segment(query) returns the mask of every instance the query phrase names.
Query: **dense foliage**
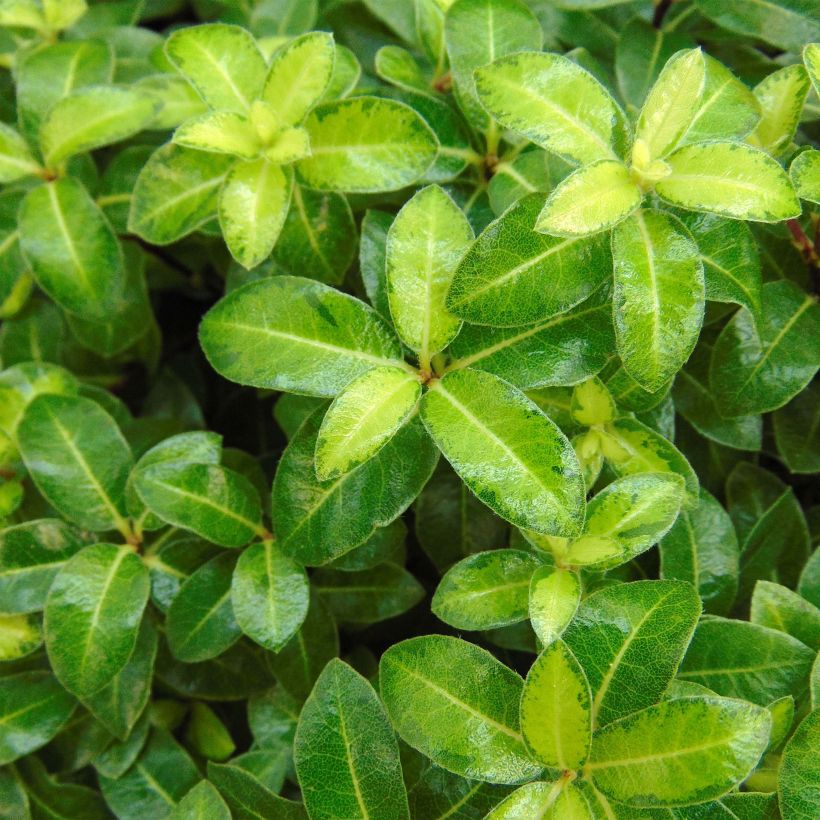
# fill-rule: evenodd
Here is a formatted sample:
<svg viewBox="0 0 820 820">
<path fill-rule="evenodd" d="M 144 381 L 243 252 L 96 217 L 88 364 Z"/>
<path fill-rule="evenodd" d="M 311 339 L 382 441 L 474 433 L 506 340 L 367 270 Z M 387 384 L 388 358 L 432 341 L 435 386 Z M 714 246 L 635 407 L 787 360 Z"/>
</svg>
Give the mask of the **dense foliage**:
<svg viewBox="0 0 820 820">
<path fill-rule="evenodd" d="M 819 818 L 820 810 L 820 515 L 815 478 L 820 469 L 820 209 L 820 6 L 812 0 L 245 0 L 0 0 L 0 818 L 479 819 Z"/>
</svg>

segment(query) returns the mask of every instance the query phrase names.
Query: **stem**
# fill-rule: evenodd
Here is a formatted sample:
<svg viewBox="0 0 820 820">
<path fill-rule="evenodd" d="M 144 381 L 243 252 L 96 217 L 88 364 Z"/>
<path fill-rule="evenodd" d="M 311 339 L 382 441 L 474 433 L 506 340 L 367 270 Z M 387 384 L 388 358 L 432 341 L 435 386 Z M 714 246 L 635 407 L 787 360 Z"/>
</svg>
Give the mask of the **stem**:
<svg viewBox="0 0 820 820">
<path fill-rule="evenodd" d="M 820 261 L 817 248 L 805 232 L 797 219 L 792 219 L 785 222 L 792 236 L 794 243 L 810 264 L 817 265 Z"/>
<path fill-rule="evenodd" d="M 663 22 L 665 16 L 669 10 L 674 0 L 661 0 L 656 6 L 652 22 L 652 25 L 656 28 L 660 28 Z"/>
</svg>

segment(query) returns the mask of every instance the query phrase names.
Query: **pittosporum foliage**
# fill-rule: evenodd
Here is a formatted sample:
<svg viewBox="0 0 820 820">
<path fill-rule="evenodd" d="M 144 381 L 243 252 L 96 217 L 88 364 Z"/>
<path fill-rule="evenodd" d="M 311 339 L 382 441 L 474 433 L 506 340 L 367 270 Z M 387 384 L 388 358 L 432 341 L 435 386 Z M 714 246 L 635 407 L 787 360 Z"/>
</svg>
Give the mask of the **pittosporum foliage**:
<svg viewBox="0 0 820 820">
<path fill-rule="evenodd" d="M 592 820 L 674 818 L 817 818 L 820 814 L 820 563 L 815 475 L 820 471 L 820 311 L 820 8 L 812 0 L 252 0 L 0 0 L 0 816 L 11 818 L 168 818 Z"/>
</svg>

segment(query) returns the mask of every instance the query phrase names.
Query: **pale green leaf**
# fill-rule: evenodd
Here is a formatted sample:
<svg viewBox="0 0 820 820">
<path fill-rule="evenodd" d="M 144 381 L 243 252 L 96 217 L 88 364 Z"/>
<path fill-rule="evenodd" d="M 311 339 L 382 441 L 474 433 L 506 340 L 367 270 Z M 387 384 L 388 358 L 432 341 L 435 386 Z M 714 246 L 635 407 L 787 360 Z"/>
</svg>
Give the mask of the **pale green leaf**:
<svg viewBox="0 0 820 820">
<path fill-rule="evenodd" d="M 320 482 L 336 478 L 348 472 L 377 453 L 408 420 L 416 408 L 421 392 L 421 386 L 416 375 L 399 368 L 382 366 L 374 368 L 354 379 L 332 403 L 322 422 L 316 445 L 316 472 Z"/>
<path fill-rule="evenodd" d="M 311 156 L 298 162 L 298 172 L 310 188 L 363 193 L 397 190 L 416 181 L 433 163 L 438 149 L 438 140 L 426 122 L 410 107 L 399 102 L 367 96 L 322 104 L 308 116 L 305 126 L 310 136 Z"/>
<path fill-rule="evenodd" d="M 473 231 L 463 213 L 439 186 L 428 186 L 417 193 L 406 203 L 394 220 L 388 233 L 386 249 L 386 269 L 388 298 L 391 314 L 398 334 L 407 346 L 419 353 L 422 366 L 429 366 L 430 357 L 446 347 L 457 334 L 462 322 L 446 308 L 445 301 L 456 267 L 473 239 Z"/>
<path fill-rule="evenodd" d="M 817 749 L 820 742 L 820 710 L 816 709 L 805 717 L 783 750 L 782 760 L 779 771 L 778 786 L 779 807 L 784 820 L 811 820 L 820 810 L 820 798 L 814 785 L 820 775 L 818 770 Z"/>
<path fill-rule="evenodd" d="M 581 594 L 580 580 L 578 574 L 570 571 L 546 566 L 537 569 L 531 579 L 529 595 L 529 615 L 532 627 L 542 644 L 548 646 L 561 635 L 574 616 L 580 602 Z"/>
<path fill-rule="evenodd" d="M 662 198 L 672 204 L 693 210 L 712 212 L 738 219 L 763 222 L 777 222 L 799 216 L 801 208 L 787 175 L 778 163 L 762 151 L 738 142 L 716 141 L 684 146 L 666 158 L 672 173 L 658 182 L 655 189 Z"/>
<path fill-rule="evenodd" d="M 215 787 L 208 780 L 202 780 L 190 790 L 170 813 L 169 820 L 231 820 L 231 815 L 227 805 L 221 797 Z"/>
<path fill-rule="evenodd" d="M 270 255 L 284 225 L 290 204 L 292 187 L 292 172 L 261 157 L 260 159 L 237 162 L 228 173 L 219 195 L 218 209 L 220 226 L 229 249 L 236 260 L 248 270 L 262 263 Z"/>
<path fill-rule="evenodd" d="M 789 170 L 791 180 L 799 197 L 820 205 L 820 151 L 815 149 L 808 149 L 797 156 L 792 163 Z"/>
<path fill-rule="evenodd" d="M 757 580 L 751 600 L 750 622 L 778 630 L 796 638 L 814 651 L 820 650 L 820 609 L 785 586 L 767 580 Z"/>
<path fill-rule="evenodd" d="M 569 443 L 557 426 L 517 389 L 492 375 L 467 369 L 451 373 L 435 383 L 422 399 L 421 416 L 426 427 L 450 463 L 476 495 L 502 517 L 518 526 L 553 535 L 574 535 L 579 531 L 584 509 L 584 486 L 576 456 Z"/>
<path fill-rule="evenodd" d="M 483 649 L 452 637 L 428 635 L 393 644 L 381 657 L 379 677 L 382 697 L 393 724 L 402 739 L 444 768 L 463 776 L 495 783 L 516 783 L 536 777 L 541 769 L 529 756 L 521 736 L 518 711 L 523 682 L 519 676 Z M 482 743 L 475 743 L 476 737 L 482 737 Z"/>
<path fill-rule="evenodd" d="M 672 215 L 656 210 L 641 210 L 617 227 L 612 236 L 615 285 L 613 295 L 615 331 L 618 351 L 627 372 L 646 389 L 652 392 L 659 390 L 683 366 L 695 347 L 703 319 L 705 288 L 703 268 L 698 249 L 684 225 Z"/>
<path fill-rule="evenodd" d="M 611 724 L 595 734 L 588 769 L 597 788 L 610 797 L 631 806 L 660 807 L 703 802 L 720 797 L 745 779 L 757 763 L 768 742 L 771 718 L 767 710 L 741 701 L 703 697 L 666 701 Z"/>
<path fill-rule="evenodd" d="M 25 140 L 15 129 L 4 123 L 0 123 L 0 183 L 7 184 L 23 177 L 37 174 L 41 169 Z"/>
<path fill-rule="evenodd" d="M 810 82 L 806 71 L 802 65 L 796 64 L 777 70 L 765 78 L 754 88 L 754 93 L 759 102 L 762 113 L 762 117 L 756 128 L 747 139 L 750 144 L 760 148 L 776 158 L 780 158 L 789 151 L 803 111 L 803 106 L 810 88 Z"/>
<path fill-rule="evenodd" d="M 251 283 L 227 296 L 206 314 L 200 327 L 200 343 L 213 368 L 226 378 L 244 384 L 321 396 L 335 396 L 354 378 L 377 366 L 403 366 L 401 347 L 387 325 L 375 311 L 358 300 L 320 283 L 298 277 L 273 277 Z"/>
<path fill-rule="evenodd" d="M 572 652 L 563 641 L 557 639 L 538 657 L 528 673 L 521 699 L 521 728 L 525 741 L 538 760 L 547 766 L 563 771 L 580 769 L 589 754 L 592 729 L 591 696 L 589 684 L 583 670 Z"/>
<path fill-rule="evenodd" d="M 558 236 L 584 236 L 613 227 L 623 220 L 640 205 L 642 197 L 641 191 L 632 179 L 626 166 L 622 162 L 611 160 L 600 160 L 580 168 L 563 181 L 549 196 L 536 222 L 536 230 Z"/>
<path fill-rule="evenodd" d="M 217 153 L 222 153 L 246 159 L 252 159 L 258 156 L 262 148 L 262 143 L 248 117 L 230 111 L 217 111 L 206 113 L 185 121 L 175 132 L 172 139 L 173 143 L 190 149 Z"/>
<path fill-rule="evenodd" d="M 589 802 L 575 784 L 562 779 L 553 783 L 538 781 L 526 784 L 515 791 L 499 804 L 486 816 L 486 820 L 519 820 L 523 818 L 537 817 L 542 820 L 594 820 Z"/>
</svg>

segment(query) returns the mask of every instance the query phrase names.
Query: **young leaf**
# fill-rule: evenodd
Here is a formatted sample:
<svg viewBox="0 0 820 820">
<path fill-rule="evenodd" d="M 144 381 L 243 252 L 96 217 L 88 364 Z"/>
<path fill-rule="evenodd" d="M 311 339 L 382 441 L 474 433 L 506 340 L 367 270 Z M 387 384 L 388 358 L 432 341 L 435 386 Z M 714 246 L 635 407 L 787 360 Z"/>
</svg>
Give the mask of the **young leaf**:
<svg viewBox="0 0 820 820">
<path fill-rule="evenodd" d="M 682 477 L 669 473 L 641 473 L 617 480 L 596 495 L 588 505 L 583 535 L 572 543 L 564 559 L 568 564 L 591 565 L 601 568 L 626 562 L 648 549 L 662 538 L 673 524 L 684 500 L 684 483 Z"/>
<path fill-rule="evenodd" d="M 758 326 L 748 311 L 740 310 L 724 328 L 713 349 L 710 371 L 710 382 L 719 411 L 727 417 L 772 411 L 785 404 L 805 387 L 817 370 L 820 359 L 820 308 L 814 298 L 806 294 L 790 281 L 766 283 L 762 288 L 763 318 Z"/>
<path fill-rule="evenodd" d="M 588 681 L 578 661 L 564 642 L 557 639 L 538 657 L 528 673 L 521 699 L 521 727 L 524 740 L 540 762 L 549 767 L 563 771 L 580 769 L 589 754 L 592 730 L 591 695 Z"/>
<path fill-rule="evenodd" d="M 476 94 L 474 71 L 498 58 L 517 52 L 541 50 L 543 34 L 539 21 L 522 0 L 460 0 L 448 7 L 444 25 L 444 37 L 452 75 L 459 104 L 472 126 L 486 132 L 490 126 L 489 119 Z"/>
<path fill-rule="evenodd" d="M 666 701 L 611 724 L 595 734 L 588 769 L 597 788 L 610 797 L 631 806 L 658 807 L 702 802 L 720 797 L 746 778 L 757 763 L 768 742 L 771 718 L 767 710 L 739 701 L 703 697 Z"/>
<path fill-rule="evenodd" d="M 544 646 L 549 646 L 562 634 L 576 613 L 581 597 L 580 579 L 577 573 L 546 566 L 537 569 L 532 576 L 529 593 L 529 615 L 533 629 Z"/>
<path fill-rule="evenodd" d="M 397 190 L 417 180 L 433 163 L 438 149 L 438 140 L 426 122 L 411 108 L 399 102 L 367 96 L 363 96 L 321 105 L 308 116 L 305 126 L 310 136 L 311 156 L 298 162 L 298 172 L 310 188 L 363 193 Z"/>
<path fill-rule="evenodd" d="M 153 244 L 167 245 L 196 230 L 215 216 L 217 209 L 217 195 L 235 159 L 229 155 L 210 154 L 168 143 L 155 151 L 140 173 L 134 186 L 128 222 L 128 230 Z"/>
<path fill-rule="evenodd" d="M 255 159 L 262 149 L 262 144 L 256 131 L 248 117 L 228 111 L 217 111 L 206 113 L 188 120 L 181 125 L 175 132 L 172 139 L 173 143 L 187 148 L 203 151 L 226 154 L 244 159 Z"/>
<path fill-rule="evenodd" d="M 258 493 L 249 480 L 240 474 L 217 465 L 209 464 L 191 464 L 182 462 L 156 464 L 139 471 L 135 478 L 135 488 L 146 507 L 163 520 L 193 532 L 212 542 L 228 547 L 238 547 L 248 543 L 253 537 L 265 533 L 261 521 L 261 508 Z"/>
<path fill-rule="evenodd" d="M 242 631 L 262 646 L 273 652 L 279 651 L 300 627 L 308 611 L 309 597 L 309 587 L 305 571 L 284 555 L 272 541 L 267 540 L 252 545 L 245 550 L 240 557 L 233 575 L 231 587 L 231 598 L 234 615 Z"/>
<path fill-rule="evenodd" d="M 688 581 L 698 590 L 706 612 L 722 615 L 727 613 L 733 602 L 737 588 L 739 553 L 737 537 L 730 517 L 717 500 L 702 487 L 697 507 L 682 510 L 674 524 L 660 542 L 661 577 Z"/>
<path fill-rule="evenodd" d="M 34 399 L 28 407 L 17 431 L 18 444 L 30 474 L 40 491 L 67 519 L 86 529 L 97 531 L 117 529 L 124 533 L 130 532 L 125 516 L 125 485 L 132 462 L 131 450 L 113 419 L 94 401 L 82 397 L 43 394 Z"/>
<path fill-rule="evenodd" d="M 356 468 L 333 480 L 321 482 L 316 478 L 315 455 L 318 432 L 323 412 L 320 407 L 302 426 L 285 451 L 277 469 L 272 492 L 273 518 L 280 545 L 285 552 L 307 566 L 325 564 L 364 543 L 375 530 L 393 522 L 416 497 L 431 475 L 437 461 L 437 451 L 418 418 L 406 424 L 376 455 Z"/>
<path fill-rule="evenodd" d="M 588 72 L 567 58 L 556 54 L 525 52 L 504 57 L 475 71 L 475 82 L 479 101 L 503 126 L 523 135 L 538 145 L 574 163 L 584 164 L 603 159 L 619 159 L 618 153 L 623 147 L 623 115 L 607 90 Z"/>
<path fill-rule="evenodd" d="M 592 709 L 594 725 L 600 727 L 657 702 L 673 677 L 688 645 L 700 614 L 701 606 L 697 594 L 689 584 L 678 581 L 640 581 L 601 589 L 585 598 L 562 638 L 582 666 L 590 684 L 593 696 Z"/>
<path fill-rule="evenodd" d="M 820 204 L 820 151 L 813 149 L 809 149 L 798 155 L 792 163 L 789 170 L 790 178 L 799 197 L 814 203 Z"/>
<path fill-rule="evenodd" d="M 445 348 L 459 332 L 461 321 L 446 309 L 445 301 L 456 267 L 473 239 L 473 231 L 463 213 L 439 186 L 428 186 L 411 198 L 395 218 L 388 233 L 386 249 L 387 290 L 390 310 L 398 335 L 407 346 L 419 353 L 421 366 L 428 366 L 432 355 Z"/>
<path fill-rule="evenodd" d="M 660 389 L 686 362 L 697 341 L 703 319 L 705 288 L 703 269 L 697 247 L 683 224 L 671 215 L 660 211 L 640 210 L 616 228 L 612 237 L 614 272 L 613 308 L 618 351 L 627 372 L 646 389 L 653 392 Z"/>
<path fill-rule="evenodd" d="M 812 817 L 820 808 L 820 800 L 815 789 L 809 785 L 816 782 L 818 775 L 818 766 L 816 750 L 820 741 L 820 710 L 815 709 L 804 718 L 784 748 L 778 778 L 778 793 L 779 807 L 785 820 L 795 820 Z"/>
<path fill-rule="evenodd" d="M 23 201 L 19 214 L 20 247 L 39 286 L 64 309 L 88 319 L 104 320 L 116 309 L 122 293 L 124 278 L 122 253 L 118 241 L 106 219 L 81 182 L 74 178 L 68 177 L 31 189 Z"/>
<path fill-rule="evenodd" d="M 32 752 L 49 742 L 69 719 L 77 704 L 74 698 L 60 685 L 55 677 L 46 671 L 31 671 L 0 678 L 0 765 L 4 766 L 14 760 Z"/>
<path fill-rule="evenodd" d="M 536 230 L 556 236 L 584 236 L 613 227 L 626 218 L 640 205 L 642 197 L 641 191 L 632 179 L 626 166 L 622 162 L 611 160 L 600 160 L 580 168 L 564 180 L 549 196 L 536 222 Z"/>
<path fill-rule="evenodd" d="M 307 114 L 323 97 L 333 74 L 336 53 L 332 35 L 321 32 L 312 32 L 294 39 L 275 53 L 270 65 L 261 97 L 283 125 L 295 125 L 301 122 Z"/>
<path fill-rule="evenodd" d="M 231 580 L 237 557 L 230 553 L 223 553 L 202 566 L 187 579 L 169 607 L 166 624 L 166 636 L 170 650 L 177 659 L 187 663 L 193 663 L 216 657 L 231 647 L 241 636 L 242 632 L 235 619 L 231 601 Z"/>
<path fill-rule="evenodd" d="M 444 768 L 463 776 L 494 783 L 515 783 L 538 776 L 540 768 L 527 753 L 519 727 L 518 705 L 523 687 L 521 678 L 483 649 L 452 637 L 428 635 L 393 644 L 381 657 L 379 676 L 382 697 L 393 724 L 402 739 Z M 475 744 L 475 736 L 482 736 L 482 744 Z"/>
<path fill-rule="evenodd" d="M 740 143 L 727 141 L 715 141 L 684 146 L 666 158 L 672 173 L 657 183 L 655 190 L 661 198 L 672 204 L 693 210 L 711 212 L 737 219 L 764 222 L 777 222 L 799 216 L 801 208 L 787 175 L 778 163 L 762 151 Z"/>
<path fill-rule="evenodd" d="M 322 396 L 335 396 L 355 377 L 379 365 L 402 366 L 401 347 L 385 323 L 374 310 L 356 299 L 323 284 L 296 277 L 273 277 L 249 284 L 225 297 L 207 313 L 200 328 L 200 342 L 212 366 L 224 377 L 243 384 Z"/>
<path fill-rule="evenodd" d="M 92 696 L 105 686 L 125 665 L 134 649 L 149 591 L 148 571 L 139 558 L 129 547 L 110 544 L 97 544 L 85 548 L 68 561 L 58 573 L 49 592 L 45 607 L 44 622 L 49 661 L 60 682 L 71 692 L 81 698 Z"/>
<path fill-rule="evenodd" d="M 502 517 L 521 527 L 552 535 L 572 536 L 578 532 L 583 517 L 584 503 L 583 480 L 574 450 L 555 424 L 519 391 L 496 377 L 477 371 L 463 370 L 448 374 L 424 395 L 421 405 L 421 417 L 430 434 L 445 456 L 475 494 Z"/>
<path fill-rule="evenodd" d="M 221 24 L 209 24 L 181 29 L 173 33 L 166 43 L 165 51 L 168 58 L 196 89 L 205 102 L 212 108 L 240 113 L 247 113 L 253 101 L 259 98 L 267 71 L 265 61 L 250 33 L 238 27 Z"/>
<path fill-rule="evenodd" d="M 325 667 L 301 712 L 294 742 L 295 765 L 306 807 L 312 817 L 359 817 L 382 816 L 393 818 L 409 818 L 407 797 L 402 777 L 398 745 L 384 709 L 369 683 L 344 662 L 335 658 Z M 372 753 L 378 747 L 378 758 L 373 758 Z M 337 765 L 336 761 L 344 761 L 344 765 Z"/>
<path fill-rule="evenodd" d="M 27 176 L 38 173 L 41 169 L 25 140 L 15 129 L 8 125 L 0 123 L 0 182 L 7 184 Z"/>
<path fill-rule="evenodd" d="M 544 195 L 533 194 L 518 202 L 482 232 L 463 258 L 456 271 L 446 303 L 449 310 L 470 323 L 503 327 L 526 325 L 553 318 L 578 304 L 591 295 L 611 274 L 611 256 L 606 235 L 589 238 L 557 238 L 533 231 L 539 214 L 544 206 Z"/>
<path fill-rule="evenodd" d="M 231 814 L 227 805 L 221 797 L 215 787 L 208 780 L 202 780 L 183 797 L 169 815 L 169 820 L 203 820 L 207 818 L 211 820 L 231 820 Z"/>
<path fill-rule="evenodd" d="M 524 620 L 528 614 L 528 598 L 531 578 L 541 564 L 538 558 L 530 553 L 512 549 L 499 549 L 468 556 L 450 568 L 439 583 L 431 603 L 431 609 L 441 620 L 458 629 L 473 630 L 485 630 L 506 626 Z"/>
<path fill-rule="evenodd" d="M 643 147 L 650 162 L 665 156 L 676 147 L 695 115 L 703 94 L 706 75 L 705 61 L 700 49 L 690 49 L 679 52 L 668 61 L 647 96 L 637 122 L 635 144 L 633 151 L 634 159 L 639 145 Z"/>
<path fill-rule="evenodd" d="M 45 161 L 49 167 L 55 168 L 74 155 L 87 152 L 103 146 L 122 141 L 143 129 L 153 120 L 160 106 L 149 96 L 132 89 L 113 86 L 91 86 L 74 92 L 61 100 L 49 111 L 40 128 L 40 143 Z"/>
<path fill-rule="evenodd" d="M 797 697 L 805 690 L 807 678 L 815 654 L 801 642 L 784 633 L 748 622 L 712 617 L 699 624 L 678 675 L 681 680 L 700 683 L 722 696 L 747 700 L 760 705 L 767 705 L 775 699 L 789 695 Z"/>
<path fill-rule="evenodd" d="M 775 158 L 780 158 L 788 152 L 796 131 L 810 86 L 809 76 L 802 65 L 797 64 L 782 68 L 765 77 L 754 89 L 754 93 L 759 101 L 762 113 L 762 117 L 756 128 L 747 139 L 749 143 L 764 150 Z"/>
<path fill-rule="evenodd" d="M 382 366 L 373 368 L 354 379 L 333 402 L 324 417 L 316 443 L 316 474 L 321 482 L 333 479 L 345 474 L 376 454 L 407 422 L 415 410 L 421 393 L 421 385 L 415 375 L 397 367 Z"/>
<path fill-rule="evenodd" d="M 218 209 L 220 226 L 229 249 L 236 260 L 248 270 L 262 263 L 270 255 L 284 225 L 291 199 L 292 183 L 292 172 L 263 158 L 237 162 L 228 173 L 219 195 Z"/>
</svg>

